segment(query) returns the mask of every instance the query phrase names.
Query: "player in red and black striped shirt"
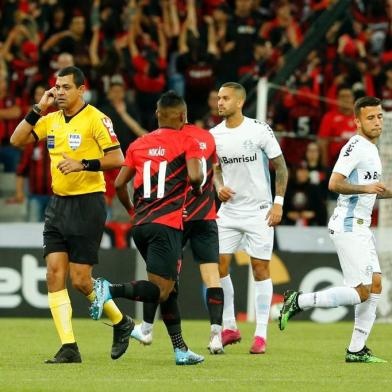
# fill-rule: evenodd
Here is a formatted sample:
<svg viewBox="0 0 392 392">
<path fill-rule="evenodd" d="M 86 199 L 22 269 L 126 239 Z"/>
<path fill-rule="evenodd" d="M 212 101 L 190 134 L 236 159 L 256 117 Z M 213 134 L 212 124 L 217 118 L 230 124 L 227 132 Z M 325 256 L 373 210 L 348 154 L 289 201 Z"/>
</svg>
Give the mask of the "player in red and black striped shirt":
<svg viewBox="0 0 392 392">
<path fill-rule="evenodd" d="M 204 177 L 201 195 L 195 195 L 191 187 L 188 187 L 185 204 L 186 217 L 184 217 L 184 234 L 182 243 L 183 247 L 189 239 L 194 260 L 200 263 L 200 270 L 203 281 L 207 288 L 206 299 L 210 316 L 211 330 L 211 338 L 208 348 L 212 354 L 222 354 L 223 350 L 221 339 L 223 304 L 223 291 L 221 287 L 218 265 L 219 261 L 219 248 L 218 233 L 216 221 L 215 193 L 213 183 L 213 164 L 217 163 L 215 140 L 209 132 L 194 125 L 186 124 L 180 132 L 184 135 L 188 135 L 196 140 L 202 153 L 202 166 Z M 145 344 L 152 344 L 152 326 L 155 316 L 157 306 L 153 304 L 144 304 L 143 323 L 136 326 L 130 336 Z"/>
<path fill-rule="evenodd" d="M 18 177 L 28 177 L 29 183 L 29 198 L 28 215 L 29 221 L 43 221 L 46 207 L 52 194 L 50 164 L 50 158 L 45 141 L 38 142 L 40 143 L 27 145 L 24 150 L 20 161 L 18 165 L 16 173 Z M 18 199 L 18 193 L 22 192 L 23 197 L 23 179 L 22 182 L 17 180 L 17 187 L 21 185 L 21 189 L 17 189 L 16 201 Z"/>
<path fill-rule="evenodd" d="M 145 302 L 155 307 L 158 301 L 151 301 L 152 286 L 159 287 L 160 294 L 159 298 L 162 317 L 171 338 L 176 358 L 176 364 L 181 365 L 186 364 L 190 365 L 202 362 L 204 358 L 190 351 L 183 340 L 181 330 L 181 320 L 177 302 L 178 293 L 175 286 L 178 275 L 178 262 L 181 258 L 183 230 L 182 214 L 189 181 L 195 192 L 200 194 L 203 177 L 201 162 L 202 155 L 198 144 L 195 139 L 180 131 L 186 119 L 186 105 L 182 97 L 170 91 L 161 96 L 157 105 L 157 114 L 159 129 L 136 140 L 128 148 L 124 164 L 115 183 L 117 194 L 122 204 L 131 213 L 134 223 L 132 234 L 135 244 L 146 262 L 149 282 L 134 282 L 130 284 L 112 285 L 108 287 L 112 298 L 124 297 Z M 134 204 L 130 201 L 127 184 L 134 177 Z"/>
<path fill-rule="evenodd" d="M 191 124 L 187 124 L 183 127 L 182 132 L 195 138 L 198 142 L 203 155 L 202 164 L 204 175 L 204 180 L 202 184 L 202 194 L 199 196 L 194 195 L 190 188 L 188 191 L 185 205 L 186 215 L 184 219 L 184 228 L 183 247 L 189 239 L 194 260 L 200 264 L 200 270 L 203 281 L 206 287 L 206 300 L 210 318 L 211 330 L 210 342 L 208 348 L 211 354 L 219 354 L 223 353 L 223 348 L 221 339 L 223 304 L 223 291 L 221 287 L 219 271 L 219 248 L 218 231 L 216 221 L 215 192 L 213 182 L 213 165 L 217 163 L 216 149 L 214 137 L 208 131 Z"/>
</svg>

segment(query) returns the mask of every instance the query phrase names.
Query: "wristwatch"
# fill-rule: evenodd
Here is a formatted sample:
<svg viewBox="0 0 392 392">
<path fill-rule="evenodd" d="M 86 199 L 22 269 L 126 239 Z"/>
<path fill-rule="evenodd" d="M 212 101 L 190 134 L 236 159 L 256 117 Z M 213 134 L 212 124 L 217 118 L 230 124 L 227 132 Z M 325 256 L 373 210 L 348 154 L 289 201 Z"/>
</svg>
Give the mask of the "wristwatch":
<svg viewBox="0 0 392 392">
<path fill-rule="evenodd" d="M 87 170 L 89 167 L 89 161 L 85 159 L 83 159 L 82 158 L 81 163 L 83 166 L 83 170 Z"/>
<path fill-rule="evenodd" d="M 35 103 L 32 107 L 32 110 L 38 114 L 41 115 L 42 113 L 42 109 L 36 104 Z"/>
</svg>

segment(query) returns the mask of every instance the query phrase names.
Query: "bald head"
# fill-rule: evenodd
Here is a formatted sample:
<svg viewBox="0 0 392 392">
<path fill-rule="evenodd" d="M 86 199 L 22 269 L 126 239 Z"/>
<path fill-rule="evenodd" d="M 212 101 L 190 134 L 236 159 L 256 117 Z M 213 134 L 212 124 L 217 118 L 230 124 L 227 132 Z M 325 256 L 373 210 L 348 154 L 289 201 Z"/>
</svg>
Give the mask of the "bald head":
<svg viewBox="0 0 392 392">
<path fill-rule="evenodd" d="M 159 126 L 159 127 L 163 128 L 168 127 L 168 128 L 181 129 L 186 121 L 186 115 L 187 109 L 186 104 L 183 98 L 173 91 L 172 90 L 163 94 L 160 98 L 157 103 L 157 107 L 156 114 Z"/>
<path fill-rule="evenodd" d="M 58 57 L 57 61 L 58 65 L 58 69 L 61 69 L 70 66 L 74 66 L 74 59 L 73 55 L 69 53 L 63 52 Z"/>
</svg>

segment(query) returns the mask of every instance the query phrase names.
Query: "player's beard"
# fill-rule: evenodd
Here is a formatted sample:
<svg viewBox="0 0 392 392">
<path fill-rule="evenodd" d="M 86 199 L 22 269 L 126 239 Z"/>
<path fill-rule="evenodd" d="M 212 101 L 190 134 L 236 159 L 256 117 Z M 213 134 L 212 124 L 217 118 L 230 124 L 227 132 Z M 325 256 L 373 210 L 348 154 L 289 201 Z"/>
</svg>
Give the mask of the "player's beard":
<svg viewBox="0 0 392 392">
<path fill-rule="evenodd" d="M 371 129 L 365 128 L 362 124 L 362 132 L 364 136 L 371 140 L 374 140 L 379 138 L 382 132 L 382 129 L 370 128 Z"/>
<path fill-rule="evenodd" d="M 222 117 L 226 119 L 232 116 L 235 112 L 234 110 L 231 111 L 228 109 L 221 111 L 220 112 L 218 108 L 218 113 L 220 117 Z"/>
</svg>

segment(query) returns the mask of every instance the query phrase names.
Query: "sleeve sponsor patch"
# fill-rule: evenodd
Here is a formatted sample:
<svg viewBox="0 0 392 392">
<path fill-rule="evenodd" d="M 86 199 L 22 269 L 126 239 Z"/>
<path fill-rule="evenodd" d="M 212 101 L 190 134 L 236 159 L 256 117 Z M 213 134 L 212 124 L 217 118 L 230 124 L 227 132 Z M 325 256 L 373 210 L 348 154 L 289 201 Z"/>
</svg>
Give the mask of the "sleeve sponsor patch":
<svg viewBox="0 0 392 392">
<path fill-rule="evenodd" d="M 353 150 L 353 149 L 355 145 L 358 141 L 358 139 L 355 139 L 354 141 L 349 144 L 344 153 L 344 156 L 347 157 L 348 157 Z"/>
<path fill-rule="evenodd" d="M 111 137 L 112 141 L 117 141 L 117 137 L 115 133 L 113 128 L 113 124 L 110 118 L 108 117 L 104 117 L 103 119 L 102 117 L 102 122 L 105 127 L 109 133 L 110 137 Z"/>
</svg>

